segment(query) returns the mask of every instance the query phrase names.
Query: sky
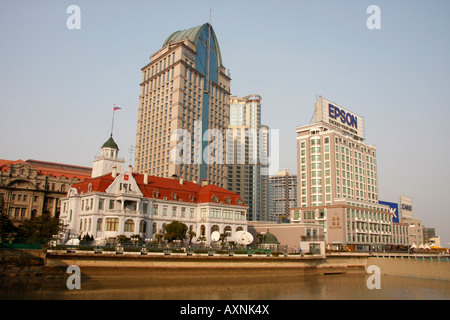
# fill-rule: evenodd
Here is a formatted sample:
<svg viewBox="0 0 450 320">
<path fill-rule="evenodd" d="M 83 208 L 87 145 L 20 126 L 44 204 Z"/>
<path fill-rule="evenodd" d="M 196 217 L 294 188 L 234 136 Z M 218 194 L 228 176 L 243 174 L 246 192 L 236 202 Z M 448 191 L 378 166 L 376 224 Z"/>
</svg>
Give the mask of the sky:
<svg viewBox="0 0 450 320">
<path fill-rule="evenodd" d="M 278 129 L 280 136 L 280 167 L 296 172 L 296 127 L 310 123 L 316 99 L 320 95 L 364 118 L 366 143 L 376 146 L 379 194 L 381 200 L 398 202 L 401 195 L 412 197 L 414 218 L 422 219 L 424 226 L 435 228 L 444 246 L 450 245 L 449 178 L 450 145 L 448 131 L 450 91 L 450 1 L 323 0 L 313 1 L 272 0 L 138 1 L 97 0 L 93 1 L 0 0 L 0 159 L 35 159 L 90 167 L 94 158 L 111 133 L 113 104 L 123 108 L 115 112 L 114 137 L 127 164 L 135 155 L 128 150 L 135 145 L 138 103 L 142 76 L 141 68 L 150 62 L 150 56 L 158 50 L 171 33 L 200 25 L 211 20 L 221 51 L 224 66 L 231 72 L 231 94 L 238 96 L 257 94 L 262 96 L 262 121 L 272 129 Z M 367 24 L 374 13 L 366 10 L 371 4 L 380 7 L 380 29 L 368 29 Z M 67 20 L 72 21 L 72 11 L 66 12 L 71 4 L 80 8 L 80 29 L 68 29 Z"/>
</svg>

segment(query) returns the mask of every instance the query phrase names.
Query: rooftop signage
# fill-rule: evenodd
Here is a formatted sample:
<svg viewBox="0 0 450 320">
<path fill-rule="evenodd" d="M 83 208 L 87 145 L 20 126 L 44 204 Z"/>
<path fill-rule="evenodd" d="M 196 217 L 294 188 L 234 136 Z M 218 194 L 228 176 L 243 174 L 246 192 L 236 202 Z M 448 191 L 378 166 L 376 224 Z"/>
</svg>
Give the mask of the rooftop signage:
<svg viewBox="0 0 450 320">
<path fill-rule="evenodd" d="M 320 121 L 328 123 L 343 130 L 344 132 L 349 134 L 355 137 L 364 140 L 364 121 L 363 117 L 359 116 L 352 112 L 332 102 L 321 97 L 316 101 L 315 110 L 315 122 L 320 122 Z"/>
</svg>

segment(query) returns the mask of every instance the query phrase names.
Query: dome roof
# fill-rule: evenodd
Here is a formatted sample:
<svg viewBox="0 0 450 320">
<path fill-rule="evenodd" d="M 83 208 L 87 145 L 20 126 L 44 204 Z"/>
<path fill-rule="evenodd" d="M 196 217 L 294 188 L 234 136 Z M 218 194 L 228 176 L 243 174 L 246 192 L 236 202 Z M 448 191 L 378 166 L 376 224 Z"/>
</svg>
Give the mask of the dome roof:
<svg viewBox="0 0 450 320">
<path fill-rule="evenodd" d="M 109 139 L 103 144 L 102 149 L 105 148 L 109 148 L 119 150 L 118 146 L 115 142 L 111 135 Z"/>
<path fill-rule="evenodd" d="M 205 23 L 202 25 L 198 26 L 184 30 L 179 30 L 171 34 L 164 42 L 163 47 L 168 45 L 173 42 L 176 42 L 184 40 L 188 40 L 194 43 L 194 44 L 197 49 L 200 37 L 207 42 L 207 37 L 206 35 L 209 27 L 210 27 L 211 35 L 213 43 L 211 44 L 217 52 L 217 60 L 218 66 L 222 66 L 222 58 L 218 42 L 213 28 L 209 23 Z"/>
<path fill-rule="evenodd" d="M 279 242 L 276 236 L 270 233 L 271 232 L 267 232 L 263 235 L 262 239 L 262 243 L 265 244 L 279 244 Z"/>
</svg>

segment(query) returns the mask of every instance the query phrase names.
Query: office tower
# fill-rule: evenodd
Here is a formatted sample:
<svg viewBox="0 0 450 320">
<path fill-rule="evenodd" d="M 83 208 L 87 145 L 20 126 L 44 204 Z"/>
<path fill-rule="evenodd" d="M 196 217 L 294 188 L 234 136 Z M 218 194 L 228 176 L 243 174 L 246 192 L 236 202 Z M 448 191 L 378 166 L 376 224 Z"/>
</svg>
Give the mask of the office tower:
<svg viewBox="0 0 450 320">
<path fill-rule="evenodd" d="M 261 124 L 261 96 L 254 94 L 243 97 L 231 97 L 230 112 L 230 123 L 227 138 L 228 189 L 239 194 L 243 199 L 244 203 L 249 206 L 248 215 L 247 219 L 250 221 L 267 221 L 268 217 L 268 204 L 267 200 L 268 188 L 267 162 L 269 150 L 268 137 L 269 127 Z"/>
<path fill-rule="evenodd" d="M 281 169 L 273 176 L 269 176 L 268 195 L 268 200 L 269 216 L 268 220 L 282 222 L 285 221 L 286 223 L 290 215 L 291 208 L 297 207 L 297 176 L 290 173 L 289 169 Z"/>
<path fill-rule="evenodd" d="M 138 118 L 136 139 L 135 170 L 141 173 L 147 172 L 151 175 L 169 178 L 175 176 L 190 181 L 205 181 L 222 187 L 227 185 L 225 162 L 220 149 L 208 148 L 218 139 L 217 131 L 224 136 L 229 120 L 230 77 L 226 73 L 216 35 L 211 25 L 206 23 L 196 27 L 172 33 L 165 41 L 160 49 L 150 57 L 150 62 L 142 68 L 141 93 L 139 99 Z"/>
<path fill-rule="evenodd" d="M 343 108 L 332 102 L 321 97 L 316 101 L 314 123 L 297 128 L 297 163 L 298 185 L 298 207 L 291 210 L 291 222 L 295 223 L 302 222 L 307 223 L 311 222 L 323 224 L 325 228 L 325 239 L 331 247 L 348 246 L 356 250 L 382 250 L 383 246 L 406 246 L 406 242 L 408 229 L 406 224 L 393 224 L 393 213 L 389 205 L 379 203 L 376 155 L 376 147 L 365 143 L 364 126 L 363 118 Z"/>
<path fill-rule="evenodd" d="M 298 206 L 303 207 L 334 205 L 336 199 L 344 198 L 364 201 L 378 204 L 378 189 L 376 155 L 376 146 L 365 144 L 364 139 L 363 118 L 348 111 L 321 97 L 316 102 L 314 123 L 297 128 Z"/>
</svg>

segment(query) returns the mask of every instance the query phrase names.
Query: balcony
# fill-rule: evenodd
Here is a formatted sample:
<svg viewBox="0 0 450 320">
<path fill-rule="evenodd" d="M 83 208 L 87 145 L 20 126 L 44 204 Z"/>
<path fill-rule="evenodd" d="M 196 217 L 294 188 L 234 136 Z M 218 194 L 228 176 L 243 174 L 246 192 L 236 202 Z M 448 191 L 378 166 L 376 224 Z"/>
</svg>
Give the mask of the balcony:
<svg viewBox="0 0 450 320">
<path fill-rule="evenodd" d="M 310 241 L 308 242 L 317 241 L 325 241 L 325 236 L 323 235 L 319 236 L 300 236 L 302 242 L 305 242 Z"/>
</svg>

